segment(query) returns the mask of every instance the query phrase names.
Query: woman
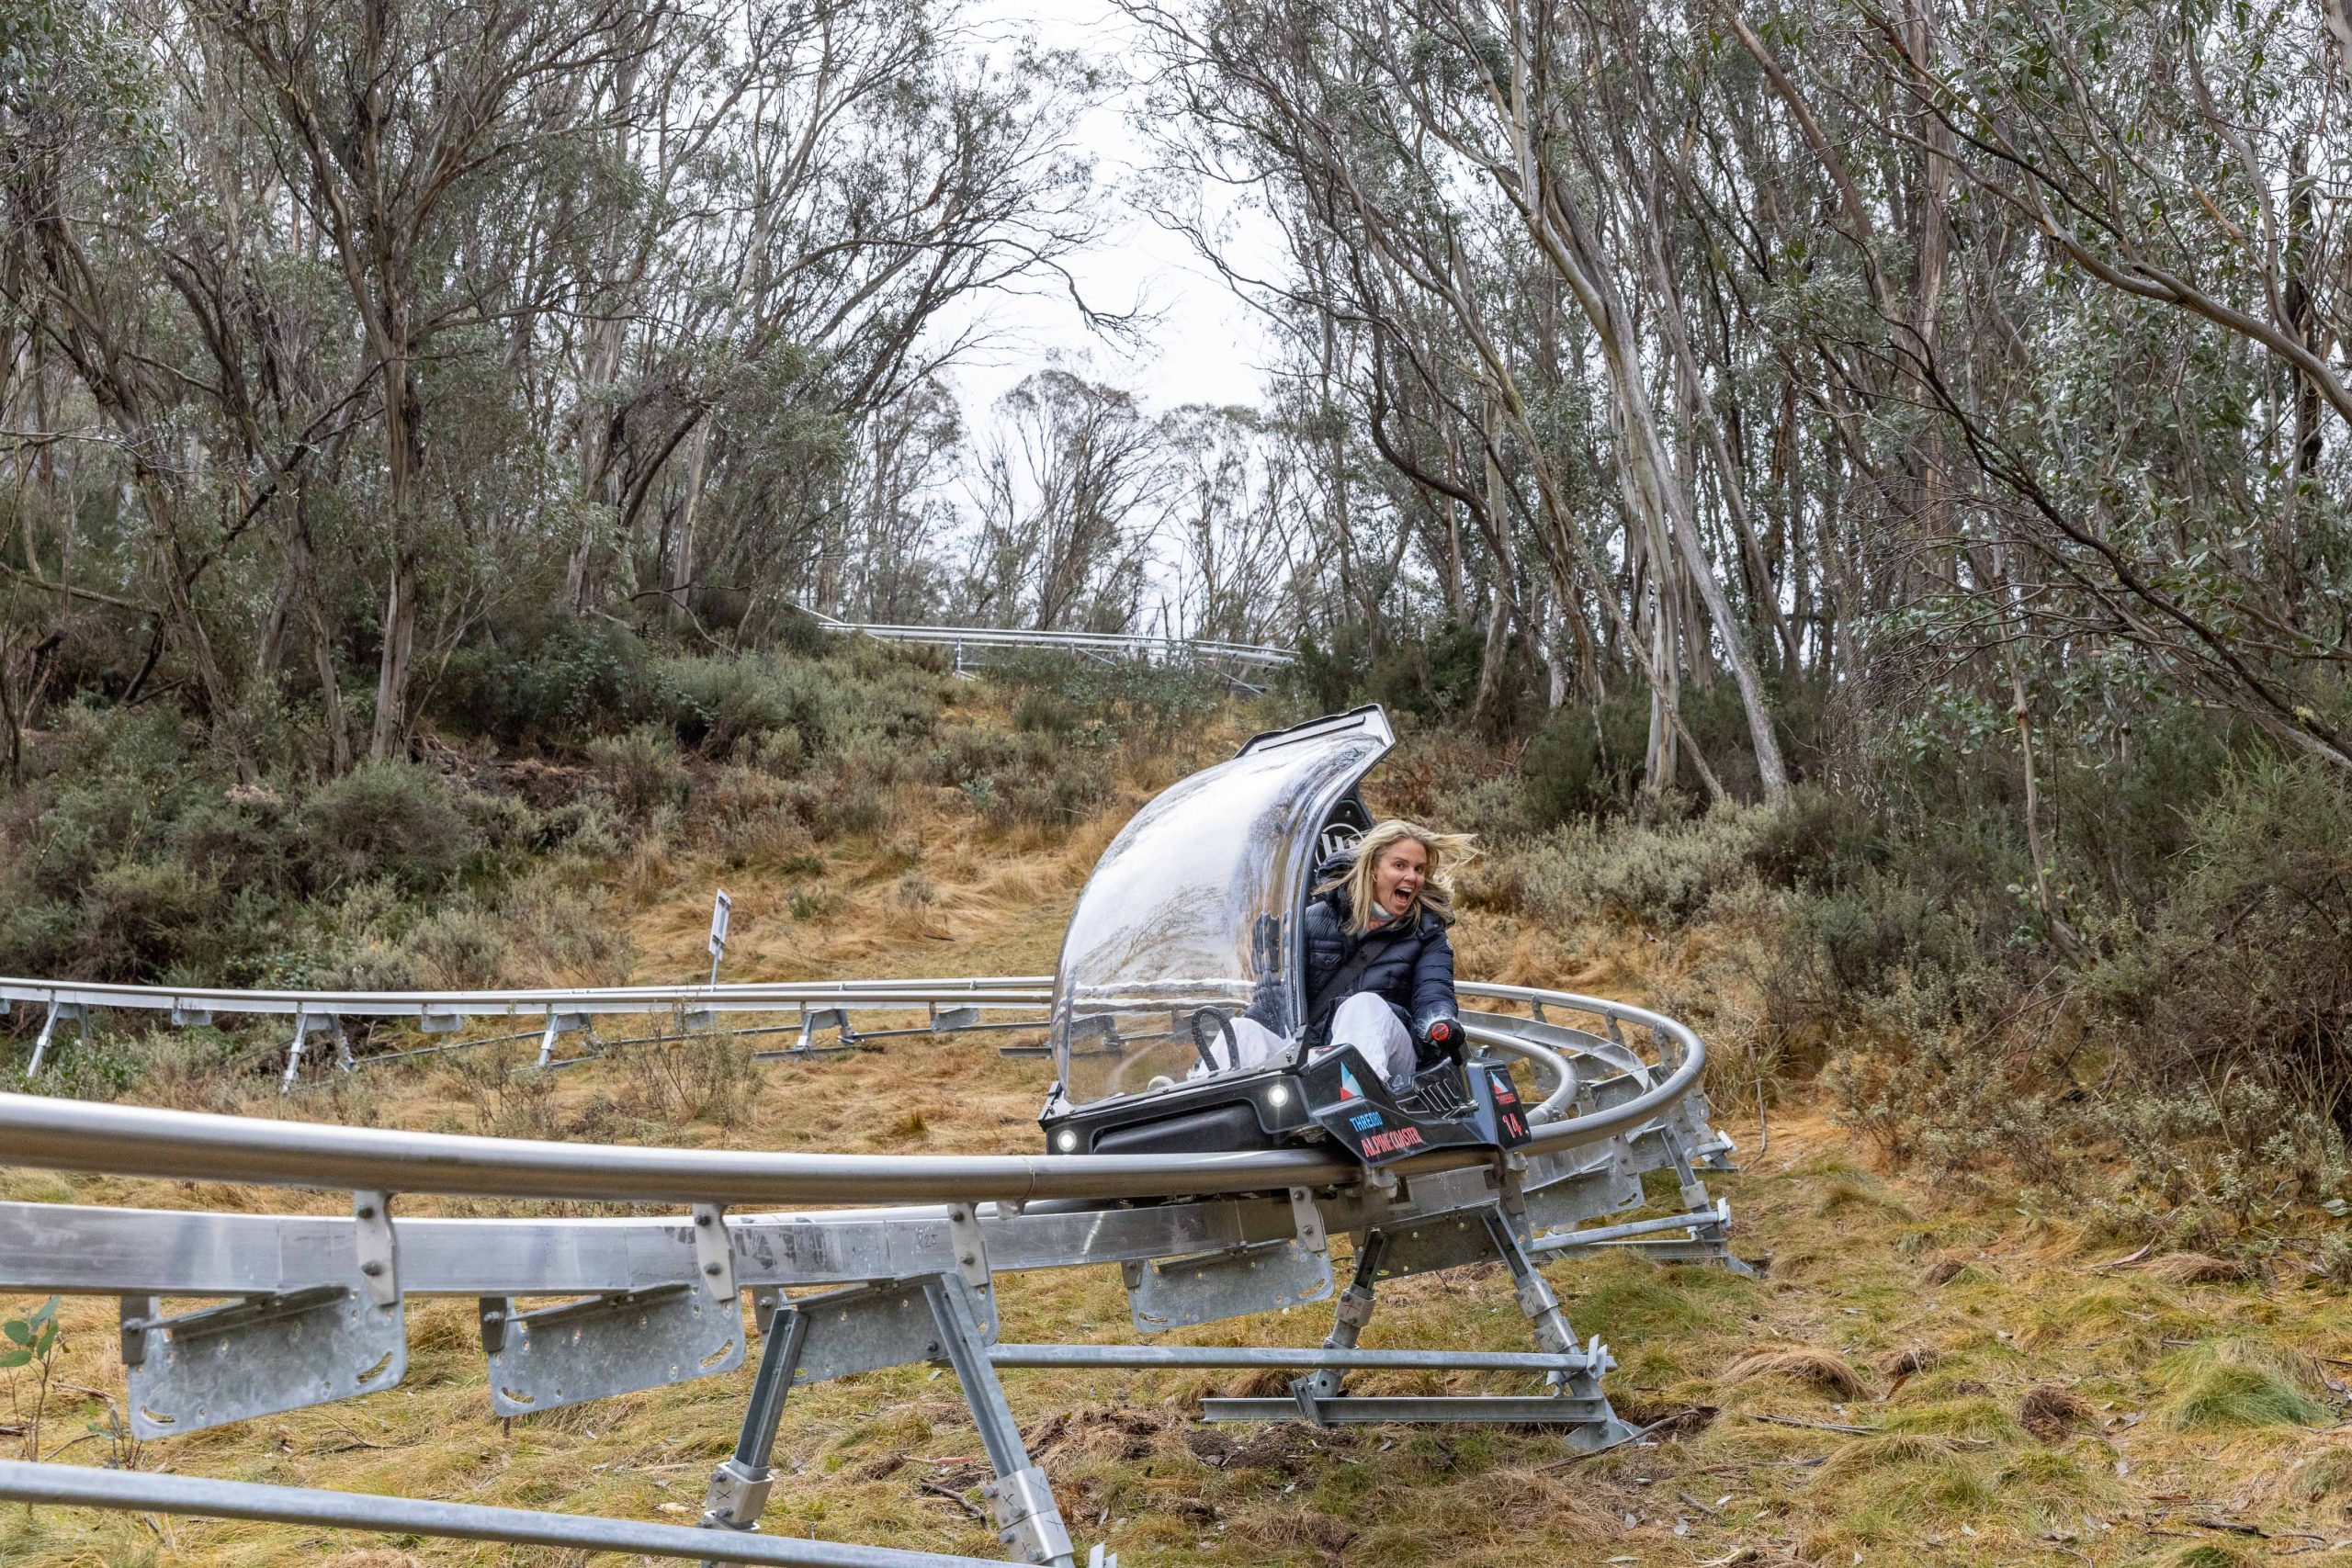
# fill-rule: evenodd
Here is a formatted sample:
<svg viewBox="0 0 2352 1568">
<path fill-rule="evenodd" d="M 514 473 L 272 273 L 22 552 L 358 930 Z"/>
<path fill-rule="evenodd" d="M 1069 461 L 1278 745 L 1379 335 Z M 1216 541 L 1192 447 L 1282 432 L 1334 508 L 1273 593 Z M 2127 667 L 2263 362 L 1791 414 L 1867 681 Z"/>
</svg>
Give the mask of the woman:
<svg viewBox="0 0 2352 1568">
<path fill-rule="evenodd" d="M 1452 1051 L 1462 1040 L 1453 980 L 1453 960 L 1446 928 L 1453 922 L 1451 866 L 1475 852 L 1469 835 L 1438 833 L 1410 822 L 1390 818 L 1367 830 L 1350 852 L 1328 861 L 1303 918 L 1305 1025 L 1311 1054 L 1351 1043 L 1393 1085 L 1403 1085 L 1415 1075 L 1420 1043 L 1436 1052 Z M 1252 1067 L 1278 1052 L 1283 1041 L 1259 1019 L 1244 1015 L 1230 1021 L 1230 1037 L 1206 1048 L 1230 1067 Z"/>
</svg>

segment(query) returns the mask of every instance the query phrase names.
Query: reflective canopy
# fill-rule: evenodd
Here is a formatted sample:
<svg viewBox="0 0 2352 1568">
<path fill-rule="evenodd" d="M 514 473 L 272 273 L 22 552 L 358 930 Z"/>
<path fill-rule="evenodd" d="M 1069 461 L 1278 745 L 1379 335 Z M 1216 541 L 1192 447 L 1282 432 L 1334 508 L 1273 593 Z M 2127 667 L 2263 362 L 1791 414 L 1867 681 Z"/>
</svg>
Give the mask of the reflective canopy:
<svg viewBox="0 0 2352 1568">
<path fill-rule="evenodd" d="M 1067 1100 L 1075 1105 L 1146 1089 L 1158 1076 L 1180 1081 L 1201 1064 L 1193 1025 L 1201 1008 L 1216 1010 L 1204 1026 L 1215 1041 L 1216 1018 L 1248 1011 L 1278 1036 L 1291 1037 L 1305 999 L 1298 994 L 1296 926 L 1318 858 L 1318 832 L 1334 808 L 1394 743 L 1385 716 L 1376 705 L 1256 738 L 1236 758 L 1183 779 L 1149 802 L 1110 844 L 1077 902 L 1058 964 L 1051 1026 L 1054 1056 Z"/>
</svg>

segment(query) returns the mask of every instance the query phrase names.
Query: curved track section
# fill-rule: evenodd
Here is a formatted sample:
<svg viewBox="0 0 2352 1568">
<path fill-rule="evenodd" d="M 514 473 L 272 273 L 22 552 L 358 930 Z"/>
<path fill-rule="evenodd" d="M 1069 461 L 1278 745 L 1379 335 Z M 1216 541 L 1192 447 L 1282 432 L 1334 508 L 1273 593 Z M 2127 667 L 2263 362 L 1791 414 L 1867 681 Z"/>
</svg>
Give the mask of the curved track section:
<svg viewBox="0 0 2352 1568">
<path fill-rule="evenodd" d="M 142 1437 L 166 1436 L 394 1387 L 406 1370 L 405 1301 L 424 1295 L 479 1298 L 493 1411 L 513 1416 L 740 1369 L 752 1341 L 741 1297 L 751 1294 L 762 1348 L 737 1452 L 714 1473 L 706 1527 L 751 1529 L 763 1505 L 785 1393 L 803 1382 L 929 1359 L 955 1370 L 998 1478 L 988 1490 L 1001 1540 L 1018 1561 L 1078 1562 L 1042 1472 L 1029 1462 L 995 1373 L 1011 1367 L 1252 1365 L 1304 1371 L 1286 1399 L 1209 1400 L 1209 1419 L 1543 1421 L 1585 1448 L 1623 1438 L 1600 1382 L 1612 1361 L 1598 1337 L 1579 1345 L 1537 1267 L 1544 1258 L 1609 1247 L 1728 1266 L 1728 1210 L 1702 1184 L 1731 1149 L 1706 1123 L 1703 1043 L 1679 1021 L 1623 1003 L 1532 988 L 1464 984 L 1472 1038 L 1525 1059 L 1547 1089 L 1532 1144 L 1511 1156 L 1429 1155 L 1376 1175 L 1313 1148 L 1242 1156 L 843 1156 L 600 1146 L 333 1126 L 0 1094 L 0 1161 L 46 1168 L 349 1190 L 349 1219 L 0 1202 L 0 1290 L 119 1295 L 131 1423 Z M 395 1021 L 442 1034 L 478 1020 L 542 1019 L 542 1065 L 563 1035 L 582 1035 L 594 1054 L 596 1017 L 673 1015 L 679 1029 L 795 1033 L 794 1057 L 903 1036 L 1039 1027 L 1048 982 L 1018 978 L 447 993 L 264 993 L 0 980 L 0 996 L 47 1010 L 35 1055 L 104 1011 L 164 1012 L 185 1025 L 229 1013 L 292 1017 L 286 1080 L 296 1081 L 311 1034 L 332 1032 L 337 1069 L 357 1068 L 344 1020 Z M 1350 1395 L 1342 1380 L 1398 1354 L 1358 1348 L 1381 1280 L 1499 1260 L 1509 1268 L 1536 1351 L 1462 1353 L 1457 1372 L 1541 1378 L 1542 1393 L 1387 1398 Z M 1091 1264 L 1120 1267 L 1137 1333 L 1153 1334 L 1340 1296 L 1334 1326 L 1320 1349 L 1000 1345 L 996 1275 Z M 396 1193 L 681 1205 L 690 1212 L 608 1220 L 394 1218 Z M 206 1511 L 205 1483 L 163 1496 L 147 1476 L 100 1484 L 53 1466 L 0 1467 L 0 1497 Z M 483 1509 L 451 1532 L 656 1551 L 641 1524 Z M 339 1495 L 275 1488 L 284 1495 L 220 1497 L 218 1511 L 364 1527 L 382 1510 Z M 1353 1282 L 1338 1292 L 1329 1237 L 1352 1237 Z M 759 1555 L 756 1561 L 886 1561 L 844 1546 L 834 1558 Z M 223 1303 L 164 1316 L 164 1296 Z M 745 1205 L 852 1204 L 820 1211 L 740 1212 Z"/>
</svg>

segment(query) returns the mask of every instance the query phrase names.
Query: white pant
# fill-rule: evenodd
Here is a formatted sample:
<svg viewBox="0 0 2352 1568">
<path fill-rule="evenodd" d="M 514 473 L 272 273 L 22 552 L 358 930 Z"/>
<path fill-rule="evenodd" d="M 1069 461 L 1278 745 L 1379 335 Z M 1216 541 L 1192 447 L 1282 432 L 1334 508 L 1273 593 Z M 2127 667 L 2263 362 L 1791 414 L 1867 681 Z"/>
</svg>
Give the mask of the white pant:
<svg viewBox="0 0 2352 1568">
<path fill-rule="evenodd" d="M 1344 998 L 1335 1011 L 1329 1032 L 1330 1047 L 1352 1044 L 1391 1085 L 1399 1085 L 1412 1078 L 1417 1055 L 1409 1033 L 1388 1003 L 1374 993 L 1360 992 Z M 1238 1015 L 1229 1021 L 1233 1032 L 1234 1070 L 1255 1067 L 1278 1053 L 1284 1039 L 1254 1020 Z M 1205 1067 L 1196 1066 L 1189 1077 L 1206 1077 Z"/>
</svg>

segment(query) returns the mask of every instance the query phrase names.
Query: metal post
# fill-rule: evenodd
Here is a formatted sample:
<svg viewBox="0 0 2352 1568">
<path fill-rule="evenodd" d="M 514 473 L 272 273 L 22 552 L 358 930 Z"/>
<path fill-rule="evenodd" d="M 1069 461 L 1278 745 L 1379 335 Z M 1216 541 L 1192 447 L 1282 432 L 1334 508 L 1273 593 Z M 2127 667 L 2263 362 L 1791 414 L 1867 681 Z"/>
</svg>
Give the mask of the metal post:
<svg viewBox="0 0 2352 1568">
<path fill-rule="evenodd" d="M 24 1071 L 24 1078 L 28 1081 L 35 1077 L 41 1067 L 45 1055 L 51 1042 L 60 1014 L 61 1003 L 53 998 L 50 1002 L 44 1022 L 39 1033 L 33 1052 Z M 83 1026 L 86 1033 L 86 1022 Z"/>
<path fill-rule="evenodd" d="M 1073 1547 L 1044 1472 L 1032 1464 L 987 1351 L 970 1286 L 960 1273 L 926 1278 L 922 1286 L 941 1335 L 941 1345 L 961 1385 L 997 1479 L 984 1489 L 992 1506 L 1001 1540 L 1014 1553 L 1014 1561 L 1054 1568 L 1073 1568 Z"/>
<path fill-rule="evenodd" d="M 754 1530 L 773 1483 L 772 1460 L 775 1441 L 788 1391 L 796 1374 L 808 1331 L 808 1317 L 780 1300 L 770 1324 L 747 1410 L 732 1458 L 718 1466 L 710 1480 L 701 1528 L 746 1532 Z"/>
<path fill-rule="evenodd" d="M 1529 1320 L 1541 1350 L 1565 1355 L 1577 1349 L 1574 1333 L 1547 1281 L 1535 1268 L 1500 1209 L 1493 1207 L 1482 1214 L 1490 1240 L 1511 1275 L 1521 1309 Z M 1556 1371 L 1547 1375 L 1547 1382 L 1556 1395 L 1566 1399 L 1598 1401 L 1604 1418 L 1595 1425 L 1571 1427 L 1571 1438 L 1587 1447 L 1605 1447 L 1625 1439 L 1632 1429 L 1612 1412 L 1600 1381 L 1611 1362 L 1595 1337 L 1583 1371 Z"/>
<path fill-rule="evenodd" d="M 1374 1310 L 1374 1286 L 1380 1263 L 1389 1247 L 1388 1236 L 1378 1229 L 1366 1232 L 1358 1248 L 1353 1279 L 1335 1305 L 1334 1326 L 1323 1344 L 1326 1350 L 1352 1351 L 1358 1348 L 1361 1332 L 1370 1322 Z M 1316 1401 L 1340 1396 L 1343 1371 L 1328 1368 L 1292 1382 L 1291 1391 L 1310 1420 L 1315 1418 Z"/>
<path fill-rule="evenodd" d="M 294 1029 L 281 1081 L 281 1095 L 289 1093 L 297 1079 L 307 1039 L 309 1014 L 306 1009 L 298 1009 L 295 1017 Z"/>
</svg>

